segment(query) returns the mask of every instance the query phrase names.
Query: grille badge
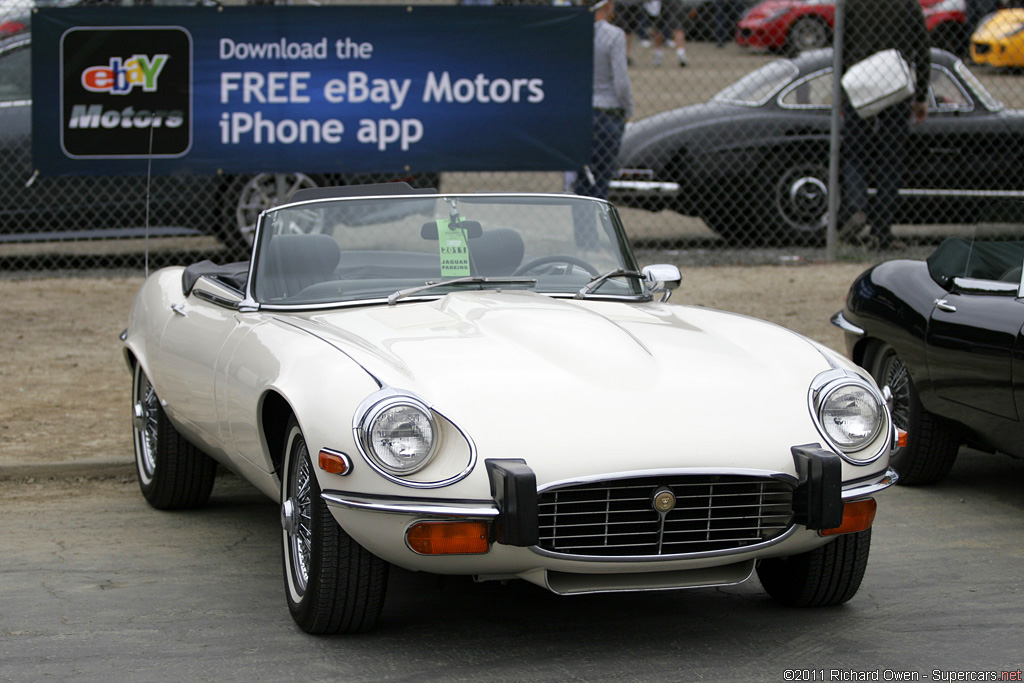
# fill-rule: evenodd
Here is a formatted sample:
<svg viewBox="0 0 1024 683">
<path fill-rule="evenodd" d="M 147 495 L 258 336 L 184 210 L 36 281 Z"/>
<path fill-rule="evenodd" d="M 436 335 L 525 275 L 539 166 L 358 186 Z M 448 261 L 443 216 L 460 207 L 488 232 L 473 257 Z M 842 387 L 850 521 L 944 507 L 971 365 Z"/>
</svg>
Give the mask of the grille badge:
<svg viewBox="0 0 1024 683">
<path fill-rule="evenodd" d="M 655 491 L 652 497 L 652 506 L 654 510 L 663 515 L 671 511 L 676 506 L 676 498 L 672 490 L 666 487 L 661 487 Z"/>
</svg>

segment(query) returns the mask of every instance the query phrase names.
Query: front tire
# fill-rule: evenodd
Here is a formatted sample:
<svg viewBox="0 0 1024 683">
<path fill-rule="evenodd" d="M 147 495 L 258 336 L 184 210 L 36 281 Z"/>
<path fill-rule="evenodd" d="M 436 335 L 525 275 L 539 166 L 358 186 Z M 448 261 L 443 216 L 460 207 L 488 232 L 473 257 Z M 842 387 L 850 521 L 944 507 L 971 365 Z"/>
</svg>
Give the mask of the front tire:
<svg viewBox="0 0 1024 683">
<path fill-rule="evenodd" d="M 879 387 L 889 386 L 892 397 L 892 415 L 895 425 L 907 432 L 907 446 L 895 449 L 890 458 L 890 464 L 900 475 L 899 483 L 912 485 L 933 484 L 945 478 L 954 464 L 960 446 L 948 424 L 924 409 L 904 361 L 890 345 L 882 345 L 871 359 L 869 370 Z"/>
<path fill-rule="evenodd" d="M 860 532 L 841 535 L 825 545 L 804 553 L 788 557 L 762 560 L 757 567 L 758 576 L 765 590 L 776 601 L 791 607 L 814 607 L 839 605 L 851 599 L 858 591 L 867 565 L 870 548 L 871 528 Z"/>
<path fill-rule="evenodd" d="M 339 526 L 323 500 L 304 437 L 294 417 L 289 422 L 285 451 L 285 463 L 281 510 L 283 559 L 286 594 L 290 613 L 298 626 L 309 634 L 355 633 L 369 631 L 377 623 L 384 603 L 389 569 L 388 563 L 375 556 L 356 542 Z"/>
<path fill-rule="evenodd" d="M 180 509 L 201 507 L 208 501 L 216 476 L 216 462 L 182 437 L 167 417 L 154 389 L 140 363 L 136 363 L 133 374 L 133 435 L 136 469 L 141 491 L 145 499 L 156 509 Z"/>
</svg>

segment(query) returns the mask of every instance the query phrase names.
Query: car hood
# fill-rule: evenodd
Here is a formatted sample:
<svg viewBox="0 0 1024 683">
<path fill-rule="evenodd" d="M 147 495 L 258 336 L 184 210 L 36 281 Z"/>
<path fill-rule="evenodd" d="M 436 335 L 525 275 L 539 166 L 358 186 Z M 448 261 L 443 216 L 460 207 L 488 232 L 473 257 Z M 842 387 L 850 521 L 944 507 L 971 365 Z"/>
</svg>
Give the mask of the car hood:
<svg viewBox="0 0 1024 683">
<path fill-rule="evenodd" d="M 710 124 L 718 125 L 724 120 L 738 116 L 748 116 L 752 108 L 723 102 L 711 101 L 662 112 L 630 123 L 626 127 L 620 147 L 620 167 L 626 168 L 636 166 L 657 166 L 656 158 L 675 152 L 675 146 L 670 144 L 675 137 L 682 135 L 691 135 L 696 141 L 700 136 L 691 131 Z"/>
<path fill-rule="evenodd" d="M 976 30 L 973 36 L 973 40 L 984 41 L 991 41 L 1007 38 L 1019 30 L 1024 23 L 1024 9 L 1007 9 L 995 13 Z"/>
<path fill-rule="evenodd" d="M 707 466 L 706 449 L 724 450 L 718 441 L 729 441 L 739 466 L 767 443 L 793 445 L 817 440 L 807 406 L 810 379 L 832 365 L 820 347 L 787 329 L 746 317 L 697 307 L 556 299 L 532 293 L 489 291 L 451 294 L 433 302 L 309 314 L 306 327 L 355 360 L 387 386 L 417 394 L 463 429 L 487 457 L 521 457 L 541 441 L 565 449 L 620 449 L 622 453 L 663 448 L 674 455 L 647 452 L 647 466 L 680 466 L 679 442 L 682 429 L 696 463 Z M 786 445 L 780 461 L 791 461 Z M 587 429 L 576 429 L 582 416 Z"/>
<path fill-rule="evenodd" d="M 801 0 L 766 0 L 751 7 L 743 17 L 743 21 L 747 22 L 752 21 L 760 21 L 772 16 L 779 12 L 792 10 L 796 8 L 810 4 L 821 4 L 819 3 L 812 3 Z"/>
</svg>

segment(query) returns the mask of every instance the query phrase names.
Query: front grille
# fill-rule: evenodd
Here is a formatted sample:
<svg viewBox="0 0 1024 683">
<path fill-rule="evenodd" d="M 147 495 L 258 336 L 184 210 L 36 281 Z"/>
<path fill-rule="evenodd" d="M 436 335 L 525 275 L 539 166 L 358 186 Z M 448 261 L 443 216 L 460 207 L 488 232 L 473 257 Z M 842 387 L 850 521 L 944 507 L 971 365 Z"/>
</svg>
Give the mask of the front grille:
<svg viewBox="0 0 1024 683">
<path fill-rule="evenodd" d="M 793 522 L 793 488 L 785 482 L 761 477 L 730 475 L 677 475 L 647 477 L 577 484 L 544 491 L 539 500 L 539 547 L 557 553 L 601 557 L 672 555 L 737 549 L 771 540 L 785 532 Z M 653 508 L 654 493 L 661 489 L 669 489 L 676 497 L 675 507 L 663 516 Z"/>
</svg>

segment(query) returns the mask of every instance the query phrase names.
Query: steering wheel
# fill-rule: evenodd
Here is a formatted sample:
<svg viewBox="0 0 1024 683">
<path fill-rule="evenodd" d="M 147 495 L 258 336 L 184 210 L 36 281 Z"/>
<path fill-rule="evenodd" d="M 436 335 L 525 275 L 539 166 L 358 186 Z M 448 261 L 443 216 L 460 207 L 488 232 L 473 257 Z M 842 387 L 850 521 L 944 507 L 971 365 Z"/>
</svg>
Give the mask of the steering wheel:
<svg viewBox="0 0 1024 683">
<path fill-rule="evenodd" d="M 523 275 L 531 271 L 540 266 L 551 264 L 565 264 L 578 267 L 586 271 L 593 277 L 599 276 L 599 271 L 592 265 L 583 259 L 569 255 L 562 255 L 556 254 L 541 257 L 534 259 L 519 267 L 513 274 L 515 276 Z"/>
</svg>

